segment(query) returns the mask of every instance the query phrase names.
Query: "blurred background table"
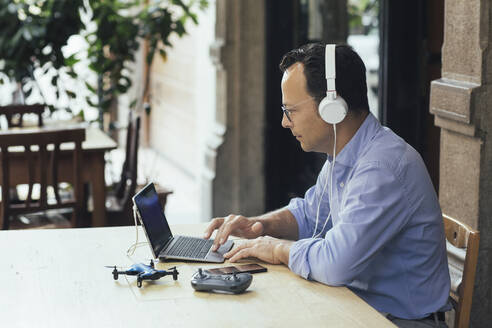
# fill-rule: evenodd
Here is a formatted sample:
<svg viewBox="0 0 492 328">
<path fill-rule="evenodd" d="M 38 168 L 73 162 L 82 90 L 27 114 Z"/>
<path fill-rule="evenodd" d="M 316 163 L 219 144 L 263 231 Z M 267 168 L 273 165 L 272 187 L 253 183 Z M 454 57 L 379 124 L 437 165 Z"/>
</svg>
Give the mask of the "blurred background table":
<svg viewBox="0 0 492 328">
<path fill-rule="evenodd" d="M 106 214 L 105 203 L 106 197 L 105 174 L 105 153 L 116 148 L 118 144 L 101 130 L 95 127 L 90 126 L 86 128 L 86 139 L 82 145 L 83 154 L 82 177 L 83 182 L 88 183 L 91 187 L 93 202 L 93 212 L 91 226 L 104 226 L 106 223 Z M 26 183 L 25 172 L 27 172 L 27 160 L 22 156 L 17 157 L 12 157 L 11 160 L 15 162 L 10 173 L 10 179 L 11 185 Z M 63 156 L 58 164 L 61 176 L 67 177 L 64 181 L 70 181 L 71 172 L 72 166 L 70 157 L 67 157 L 65 161 Z M 41 129 L 54 129 L 56 126 L 51 124 L 45 127 L 36 127 L 22 128 L 23 130 L 28 129 L 33 131 L 37 131 Z M 11 132 L 15 133 L 16 128 L 2 131 L 2 133 L 7 133 Z M 62 146 L 61 150 L 67 149 L 70 145 Z M 0 181 L 1 179 L 1 171 L 0 173 Z"/>
</svg>

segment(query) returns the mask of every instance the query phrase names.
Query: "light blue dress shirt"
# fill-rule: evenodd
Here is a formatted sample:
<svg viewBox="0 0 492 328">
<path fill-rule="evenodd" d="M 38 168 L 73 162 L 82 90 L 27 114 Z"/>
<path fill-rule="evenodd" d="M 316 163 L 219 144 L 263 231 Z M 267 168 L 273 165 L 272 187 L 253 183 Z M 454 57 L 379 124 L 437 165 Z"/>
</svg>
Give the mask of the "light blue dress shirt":
<svg viewBox="0 0 492 328">
<path fill-rule="evenodd" d="M 296 218 L 299 230 L 299 240 L 294 243 L 289 253 L 289 268 L 300 276 L 334 286 L 346 286 L 379 311 L 390 313 L 396 317 L 408 319 L 422 318 L 435 311 L 449 309 L 448 299 L 450 287 L 443 222 L 437 197 L 425 166 L 419 154 L 412 147 L 386 127 L 382 127 L 373 115 L 369 114 L 357 132 L 336 157 L 333 175 L 331 198 L 329 182 L 323 195 L 323 188 L 330 174 L 332 156 L 328 157 L 318 177 L 317 183 L 306 192 L 305 197 L 292 199 L 287 207 Z M 320 197 L 321 201 L 317 234 L 323 226 L 331 208 L 331 217 L 320 238 L 312 238 Z"/>
</svg>

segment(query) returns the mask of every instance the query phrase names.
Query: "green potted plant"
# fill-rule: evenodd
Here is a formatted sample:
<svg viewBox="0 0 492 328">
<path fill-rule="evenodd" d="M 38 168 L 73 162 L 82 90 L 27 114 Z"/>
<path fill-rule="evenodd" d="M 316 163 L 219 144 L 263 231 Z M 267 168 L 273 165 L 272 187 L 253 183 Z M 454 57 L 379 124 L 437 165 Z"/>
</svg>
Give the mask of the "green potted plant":
<svg viewBox="0 0 492 328">
<path fill-rule="evenodd" d="M 188 20 L 192 20 L 196 25 L 197 21 L 196 11 L 204 9 L 207 5 L 207 0 L 191 0 L 186 2 L 181 0 L 155 1 L 129 0 L 124 2 L 116 0 L 88 0 L 92 11 L 92 20 L 96 25 L 96 29 L 86 35 L 86 39 L 89 45 L 87 56 L 90 61 L 89 68 L 95 72 L 98 77 L 96 86 L 86 81 L 87 88 L 92 92 L 93 96 L 87 98 L 88 104 L 99 109 L 99 121 L 102 122 L 104 113 L 108 113 L 119 95 L 126 93 L 132 85 L 130 64 L 135 61 L 135 56 L 142 42 L 146 40 L 148 44 L 146 59 L 147 67 L 151 66 L 155 53 L 158 52 L 162 58 L 166 58 L 166 48 L 171 47 L 170 36 L 174 33 L 181 37 L 186 33 L 185 25 Z M 148 79 L 144 82 L 143 93 L 130 104 L 132 108 L 143 108 L 143 99 L 148 89 Z"/>
<path fill-rule="evenodd" d="M 143 39 L 148 42 L 146 62 L 149 68 L 157 51 L 165 59 L 167 47 L 171 47 L 170 36 L 174 33 L 182 37 L 186 32 L 185 25 L 188 20 L 197 23 L 196 11 L 207 7 L 207 0 L 169 0 L 165 1 L 149 0 L 69 0 L 0 0 L 0 73 L 0 85 L 5 80 L 18 83 L 19 89 L 26 98 L 35 90 L 46 100 L 35 73 L 39 69 L 43 75 L 50 74 L 51 83 L 55 88 L 56 99 L 63 98 L 76 99 L 75 90 L 71 90 L 67 83 L 62 83 L 59 78 L 63 74 L 75 79 L 77 75 L 73 66 L 85 56 L 90 60 L 89 69 L 96 73 L 98 81 L 94 84 L 86 81 L 85 85 L 93 96 L 86 98 L 87 104 L 99 110 L 99 121 L 102 122 L 103 115 L 114 105 L 118 95 L 125 94 L 132 85 L 130 64 L 135 61 L 135 56 Z M 86 54 L 73 54 L 65 59 L 62 50 L 71 36 L 84 33 L 89 46 Z M 143 95 L 132 102 L 131 108 L 142 107 Z M 81 16 L 81 12 L 91 19 L 85 23 Z M 148 81 L 146 79 L 143 94 L 148 90 Z M 55 104 L 49 104 L 51 110 L 55 110 Z"/>
<path fill-rule="evenodd" d="M 83 4 L 83 0 L 60 1 L 56 0 L 40 0 L 36 1 L 22 0 L 0 0 L 0 73 L 0 85 L 7 81 L 17 83 L 19 93 L 23 95 L 24 99 L 29 97 L 35 89 L 44 100 L 45 94 L 39 84 L 35 73 L 40 70 L 44 74 L 50 74 L 51 82 L 55 89 L 56 99 L 66 96 L 75 98 L 75 93 L 58 80 L 62 72 L 75 78 L 73 66 L 76 62 L 75 56 L 65 58 L 62 52 L 62 47 L 66 45 L 70 36 L 78 34 L 83 26 L 79 10 Z M 48 104 L 51 110 L 55 109 L 54 104 Z"/>
</svg>

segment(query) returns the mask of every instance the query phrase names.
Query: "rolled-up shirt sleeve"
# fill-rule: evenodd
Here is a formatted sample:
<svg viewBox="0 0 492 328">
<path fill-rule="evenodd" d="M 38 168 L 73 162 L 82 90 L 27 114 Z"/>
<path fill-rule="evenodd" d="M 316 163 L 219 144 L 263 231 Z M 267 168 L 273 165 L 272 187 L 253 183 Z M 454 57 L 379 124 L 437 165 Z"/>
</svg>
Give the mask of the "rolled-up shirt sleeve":
<svg viewBox="0 0 492 328">
<path fill-rule="evenodd" d="M 338 217 L 333 223 L 333 227 L 326 233 L 325 238 L 309 238 L 306 227 L 302 226 L 302 238 L 292 245 L 289 256 L 289 268 L 295 273 L 305 278 L 336 286 L 349 284 L 359 273 L 365 269 L 374 255 L 392 238 L 400 231 L 408 219 L 405 208 L 408 203 L 405 199 L 405 193 L 397 176 L 388 168 L 378 162 L 363 163 L 355 170 L 353 176 L 346 185 L 346 189 L 341 194 L 341 203 L 339 208 Z M 306 202 L 303 209 L 305 215 L 312 215 L 312 210 L 306 209 Z"/>
</svg>

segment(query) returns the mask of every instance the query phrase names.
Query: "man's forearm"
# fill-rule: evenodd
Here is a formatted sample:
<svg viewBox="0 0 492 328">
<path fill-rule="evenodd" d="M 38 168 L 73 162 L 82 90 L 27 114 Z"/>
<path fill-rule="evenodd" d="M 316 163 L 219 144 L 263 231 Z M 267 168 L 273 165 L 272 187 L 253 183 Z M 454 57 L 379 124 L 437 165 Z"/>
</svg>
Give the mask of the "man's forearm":
<svg viewBox="0 0 492 328">
<path fill-rule="evenodd" d="M 297 240 L 299 235 L 298 230 L 298 225 L 296 220 L 292 213 L 288 210 L 283 208 L 272 212 L 267 213 L 256 218 L 263 224 L 264 230 L 263 235 L 268 235 L 276 238 L 293 240 Z"/>
</svg>

